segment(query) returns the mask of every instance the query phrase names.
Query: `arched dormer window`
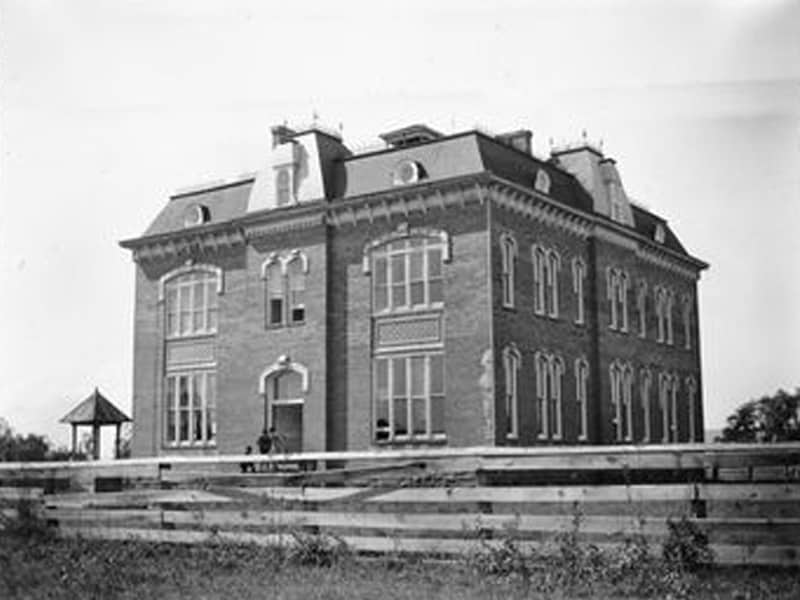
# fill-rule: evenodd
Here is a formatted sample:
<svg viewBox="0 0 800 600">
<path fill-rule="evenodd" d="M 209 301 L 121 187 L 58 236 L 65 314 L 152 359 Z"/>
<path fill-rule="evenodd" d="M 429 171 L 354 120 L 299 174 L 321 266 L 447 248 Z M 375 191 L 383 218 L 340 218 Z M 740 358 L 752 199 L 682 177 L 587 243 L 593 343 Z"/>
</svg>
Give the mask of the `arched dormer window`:
<svg viewBox="0 0 800 600">
<path fill-rule="evenodd" d="M 378 313 L 390 313 L 442 307 L 444 303 L 444 282 L 443 263 L 449 260 L 449 237 L 446 232 L 427 229 L 409 229 L 406 225 L 388 235 L 369 242 L 364 249 L 364 272 L 372 275 L 373 293 L 373 312 Z"/>
<path fill-rule="evenodd" d="M 275 253 L 270 254 L 262 264 L 261 271 L 262 278 L 265 282 L 265 301 L 266 327 L 279 327 L 286 324 L 297 325 L 304 323 L 306 316 L 305 296 L 306 278 L 309 268 L 308 258 L 302 251 L 294 249 L 286 255 Z"/>
<path fill-rule="evenodd" d="M 535 190 L 540 192 L 544 194 L 549 194 L 551 186 L 551 180 L 549 174 L 542 168 L 538 169 L 536 174 L 534 186 Z"/>
<path fill-rule="evenodd" d="M 165 302 L 165 316 L 166 320 L 165 333 L 168 338 L 186 337 L 216 333 L 218 321 L 218 295 L 222 293 L 223 285 L 222 268 L 206 265 L 186 265 L 163 275 L 159 282 L 159 300 Z"/>
<path fill-rule="evenodd" d="M 505 232 L 500 236 L 501 255 L 502 303 L 503 307 L 512 308 L 515 306 L 515 280 L 516 262 L 518 253 L 516 241 L 510 233 Z"/>
</svg>

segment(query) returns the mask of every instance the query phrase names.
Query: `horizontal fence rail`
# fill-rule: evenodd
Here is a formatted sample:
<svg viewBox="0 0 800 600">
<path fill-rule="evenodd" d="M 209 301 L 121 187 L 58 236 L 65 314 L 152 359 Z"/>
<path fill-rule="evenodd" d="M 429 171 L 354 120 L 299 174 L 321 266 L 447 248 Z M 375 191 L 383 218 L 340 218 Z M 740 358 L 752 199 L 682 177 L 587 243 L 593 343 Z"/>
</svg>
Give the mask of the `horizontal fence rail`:
<svg viewBox="0 0 800 600">
<path fill-rule="evenodd" d="M 603 548 L 616 546 L 635 536 L 645 539 L 654 554 L 671 534 L 669 522 L 682 519 L 707 536 L 717 563 L 800 566 L 800 444 L 748 445 L 699 444 L 655 446 L 437 449 L 203 457 L 163 457 L 82 463 L 0 463 L 0 528 L 9 527 L 20 514 L 35 515 L 51 525 L 60 535 L 104 539 L 135 539 L 187 543 L 218 541 L 288 546 L 304 535 L 333 536 L 358 552 L 464 554 L 514 538 L 521 547 L 553 552 L 555 535 L 573 531 L 581 541 Z"/>
</svg>

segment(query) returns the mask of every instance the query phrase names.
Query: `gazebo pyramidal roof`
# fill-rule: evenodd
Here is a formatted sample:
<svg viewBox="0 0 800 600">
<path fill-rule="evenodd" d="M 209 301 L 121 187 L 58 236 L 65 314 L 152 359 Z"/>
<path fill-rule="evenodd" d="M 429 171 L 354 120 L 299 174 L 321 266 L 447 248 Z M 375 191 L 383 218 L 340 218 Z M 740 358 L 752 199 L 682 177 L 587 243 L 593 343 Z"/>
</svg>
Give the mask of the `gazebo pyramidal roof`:
<svg viewBox="0 0 800 600">
<path fill-rule="evenodd" d="M 76 425 L 102 425 L 119 424 L 132 420 L 120 410 L 110 401 L 101 394 L 96 387 L 94 392 L 59 420 L 60 422 Z"/>
</svg>

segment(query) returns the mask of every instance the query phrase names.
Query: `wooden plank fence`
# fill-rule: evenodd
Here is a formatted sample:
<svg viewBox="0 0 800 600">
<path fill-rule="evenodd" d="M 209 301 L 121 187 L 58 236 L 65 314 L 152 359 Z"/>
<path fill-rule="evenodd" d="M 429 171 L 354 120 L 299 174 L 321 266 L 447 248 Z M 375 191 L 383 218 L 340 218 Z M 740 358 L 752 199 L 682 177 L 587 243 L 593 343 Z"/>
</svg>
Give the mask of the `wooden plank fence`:
<svg viewBox="0 0 800 600">
<path fill-rule="evenodd" d="M 382 552 L 460 554 L 513 537 L 522 546 L 548 551 L 556 534 L 577 529 L 579 539 L 602 548 L 617 545 L 633 536 L 644 536 L 654 552 L 669 535 L 668 520 L 685 518 L 707 533 L 717 563 L 800 566 L 800 444 L 769 445 L 690 445 L 635 447 L 527 448 L 476 448 L 304 454 L 271 456 L 173 457 L 90 463 L 0 464 L 0 528 L 14 518 L 20 501 L 37 505 L 40 515 L 62 535 L 109 539 L 136 539 L 188 543 L 214 540 L 272 545 L 296 543 L 298 533 L 336 536 L 358 552 Z M 241 463 L 264 464 L 269 470 L 241 473 Z"/>
</svg>

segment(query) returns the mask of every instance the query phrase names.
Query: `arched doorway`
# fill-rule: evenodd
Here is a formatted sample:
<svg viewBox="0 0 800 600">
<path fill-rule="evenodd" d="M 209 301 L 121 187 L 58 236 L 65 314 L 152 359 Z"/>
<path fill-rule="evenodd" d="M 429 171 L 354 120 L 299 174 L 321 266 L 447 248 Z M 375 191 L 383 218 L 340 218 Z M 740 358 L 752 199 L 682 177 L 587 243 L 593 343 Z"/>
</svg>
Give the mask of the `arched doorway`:
<svg viewBox="0 0 800 600">
<path fill-rule="evenodd" d="M 308 390 L 308 371 L 302 364 L 292 362 L 287 356 L 281 356 L 277 362 L 266 369 L 261 377 L 260 390 L 264 399 L 264 409 L 263 424 L 265 428 L 275 427 L 277 433 L 284 437 L 287 452 L 302 452 L 303 446 L 303 411 L 305 400 L 305 396 Z"/>
</svg>

